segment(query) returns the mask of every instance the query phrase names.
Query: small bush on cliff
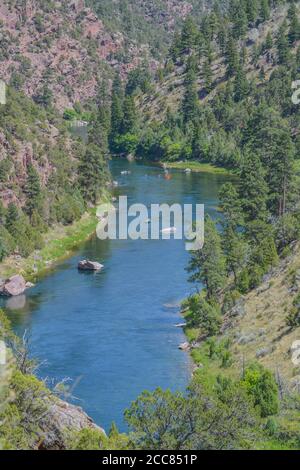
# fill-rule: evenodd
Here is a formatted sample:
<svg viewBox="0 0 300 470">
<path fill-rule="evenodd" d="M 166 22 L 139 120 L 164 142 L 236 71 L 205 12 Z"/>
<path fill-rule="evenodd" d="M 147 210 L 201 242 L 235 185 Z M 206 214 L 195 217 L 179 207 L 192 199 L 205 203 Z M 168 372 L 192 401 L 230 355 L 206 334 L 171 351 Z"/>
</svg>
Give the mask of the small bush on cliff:
<svg viewBox="0 0 300 470">
<path fill-rule="evenodd" d="M 246 391 L 253 401 L 254 405 L 258 408 L 262 417 L 266 417 L 277 414 L 279 410 L 279 394 L 278 387 L 273 374 L 268 370 L 264 368 L 259 364 L 254 364 L 246 369 L 242 382 L 242 386 L 245 387 Z"/>
<path fill-rule="evenodd" d="M 300 325 L 300 293 L 299 295 L 298 293 L 293 302 L 293 305 L 286 319 L 286 322 L 289 327 L 294 328 L 299 327 Z"/>
<path fill-rule="evenodd" d="M 209 336 L 213 336 L 219 333 L 219 331 L 221 324 L 221 316 L 219 307 L 216 303 L 212 302 L 208 302 L 203 296 L 195 295 L 189 299 L 188 304 L 188 311 L 186 317 L 188 326 L 192 328 L 197 327 L 201 329 L 201 333 Z"/>
</svg>

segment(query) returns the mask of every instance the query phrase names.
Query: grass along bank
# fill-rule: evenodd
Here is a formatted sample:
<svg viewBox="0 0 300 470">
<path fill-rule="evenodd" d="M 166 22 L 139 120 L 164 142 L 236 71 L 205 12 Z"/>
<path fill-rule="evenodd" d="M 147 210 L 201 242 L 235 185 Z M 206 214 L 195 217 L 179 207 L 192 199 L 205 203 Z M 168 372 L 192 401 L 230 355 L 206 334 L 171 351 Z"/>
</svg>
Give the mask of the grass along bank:
<svg viewBox="0 0 300 470">
<path fill-rule="evenodd" d="M 55 262 L 71 256 L 78 245 L 91 237 L 95 232 L 98 221 L 96 214 L 96 209 L 91 209 L 82 216 L 81 219 L 68 226 L 65 226 L 60 224 L 55 226 L 45 234 L 45 246 L 40 250 L 36 250 L 28 258 L 21 258 L 15 255 L 7 258 L 0 264 L 0 278 L 7 278 L 15 274 L 22 274 L 28 280 L 33 281 L 37 275 L 41 275 L 54 267 Z"/>
<path fill-rule="evenodd" d="M 233 171 L 220 167 L 215 166 L 209 163 L 203 163 L 195 161 L 190 161 L 184 162 L 181 161 L 177 162 L 160 162 L 160 165 L 166 168 L 171 169 L 175 169 L 184 170 L 188 168 L 194 172 L 202 173 L 219 174 L 225 175 L 232 176 L 234 175 Z"/>
</svg>

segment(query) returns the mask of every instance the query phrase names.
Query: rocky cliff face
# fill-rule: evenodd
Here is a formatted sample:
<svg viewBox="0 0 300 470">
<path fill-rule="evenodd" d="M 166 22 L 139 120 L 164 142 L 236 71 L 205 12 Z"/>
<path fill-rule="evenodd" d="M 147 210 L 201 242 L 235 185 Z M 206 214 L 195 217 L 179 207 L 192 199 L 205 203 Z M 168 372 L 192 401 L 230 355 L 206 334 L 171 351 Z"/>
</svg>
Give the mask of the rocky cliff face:
<svg viewBox="0 0 300 470">
<path fill-rule="evenodd" d="M 7 105 L 2 106 L 0 120 L 0 199 L 5 208 L 11 203 L 22 206 L 25 200 L 24 188 L 26 184 L 28 168 L 32 164 L 39 174 L 41 186 L 46 187 L 50 176 L 56 173 L 59 166 L 58 157 L 60 153 L 65 155 L 61 163 L 70 163 L 65 168 L 65 172 L 72 174 L 72 166 L 75 160 L 71 141 L 64 129 L 62 121 L 58 117 L 55 123 L 49 121 L 49 116 L 29 99 L 10 89 L 7 94 Z"/>
<path fill-rule="evenodd" d="M 147 47 L 143 46 L 129 45 L 127 49 L 126 60 L 117 60 L 116 56 L 123 51 L 125 46 L 123 33 L 117 32 L 111 34 L 91 9 L 86 7 L 84 0 L 48 2 L 37 0 L 24 0 L 16 2 L 11 0 L 4 0 L 0 5 L 0 75 L 7 83 L 11 82 L 15 87 L 23 90 L 28 96 L 35 96 L 45 83 L 53 93 L 54 102 L 59 110 L 69 107 L 76 101 L 82 101 L 94 96 L 97 83 L 101 78 L 108 67 L 119 67 L 123 75 L 136 66 L 139 61 L 147 52 Z"/>
<path fill-rule="evenodd" d="M 70 433 L 78 432 L 84 429 L 91 429 L 99 432 L 99 435 L 105 436 L 104 430 L 95 424 L 91 418 L 79 407 L 77 407 L 59 399 L 52 398 L 49 401 L 49 406 L 47 415 L 45 416 L 40 425 L 43 435 L 39 442 L 38 447 L 39 449 L 48 450 L 65 450 L 68 446 L 68 441 L 70 438 Z"/>
</svg>

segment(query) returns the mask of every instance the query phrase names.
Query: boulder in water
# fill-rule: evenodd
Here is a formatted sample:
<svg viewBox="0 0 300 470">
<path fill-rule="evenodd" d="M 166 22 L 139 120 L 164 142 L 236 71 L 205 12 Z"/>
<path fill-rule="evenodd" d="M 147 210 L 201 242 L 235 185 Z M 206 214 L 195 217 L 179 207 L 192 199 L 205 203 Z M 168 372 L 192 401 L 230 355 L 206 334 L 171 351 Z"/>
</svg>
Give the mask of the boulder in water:
<svg viewBox="0 0 300 470">
<path fill-rule="evenodd" d="M 179 349 L 183 351 L 189 351 L 190 349 L 190 344 L 187 342 L 185 342 L 179 345 Z"/>
<path fill-rule="evenodd" d="M 22 275 L 15 275 L 3 282 L 0 288 L 0 294 L 6 296 L 17 296 L 23 294 L 26 289 L 26 282 Z"/>
<path fill-rule="evenodd" d="M 78 267 L 79 270 L 92 271 L 97 271 L 101 270 L 104 266 L 101 264 L 100 263 L 87 260 L 84 260 L 79 262 Z"/>
</svg>

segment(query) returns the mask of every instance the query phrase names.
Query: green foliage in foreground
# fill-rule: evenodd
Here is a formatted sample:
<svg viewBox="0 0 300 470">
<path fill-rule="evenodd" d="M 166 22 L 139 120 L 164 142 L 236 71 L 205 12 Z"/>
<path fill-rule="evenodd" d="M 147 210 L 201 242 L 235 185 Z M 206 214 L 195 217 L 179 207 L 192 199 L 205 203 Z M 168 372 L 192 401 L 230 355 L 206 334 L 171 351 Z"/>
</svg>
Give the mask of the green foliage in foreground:
<svg viewBox="0 0 300 470">
<path fill-rule="evenodd" d="M 185 395 L 159 389 L 152 393 L 144 392 L 125 413 L 125 417 L 131 429 L 129 447 L 136 449 L 161 449 L 180 450 L 184 449 L 201 450 L 217 449 L 221 450 L 236 449 L 262 449 L 299 448 L 300 442 L 299 423 L 300 419 L 299 396 L 287 393 L 280 403 L 279 407 L 278 388 L 273 376 L 270 372 L 257 365 L 253 365 L 247 368 L 244 375 L 241 379 L 233 379 L 219 375 L 214 375 L 210 372 L 198 371 Z M 290 419 L 294 423 L 288 432 Z"/>
</svg>

